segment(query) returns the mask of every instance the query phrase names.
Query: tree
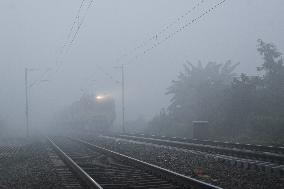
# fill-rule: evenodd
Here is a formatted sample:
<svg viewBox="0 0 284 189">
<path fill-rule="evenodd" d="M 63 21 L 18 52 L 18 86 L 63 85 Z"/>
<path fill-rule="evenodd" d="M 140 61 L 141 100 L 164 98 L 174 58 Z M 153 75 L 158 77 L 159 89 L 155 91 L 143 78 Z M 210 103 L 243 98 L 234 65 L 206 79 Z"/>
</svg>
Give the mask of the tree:
<svg viewBox="0 0 284 189">
<path fill-rule="evenodd" d="M 264 62 L 258 69 L 259 72 L 263 71 L 264 72 L 263 81 L 264 90 L 262 91 L 263 93 L 263 101 L 267 101 L 266 104 L 266 109 L 265 113 L 269 113 L 278 114 L 278 116 L 283 116 L 284 108 L 284 68 L 282 55 L 277 49 L 274 44 L 270 43 L 266 43 L 261 40 L 258 40 L 258 51 L 263 58 Z"/>
<path fill-rule="evenodd" d="M 159 115 L 154 117 L 151 123 L 156 128 L 162 129 L 182 135 L 189 129 L 192 121 L 197 120 L 205 120 L 210 122 L 212 132 L 216 138 L 224 138 L 231 140 L 241 140 L 247 142 L 258 142 L 279 143 L 284 142 L 284 64 L 281 53 L 277 49 L 275 45 L 271 43 L 266 43 L 258 39 L 258 46 L 257 50 L 263 58 L 263 63 L 257 69 L 261 76 L 249 76 L 243 73 L 239 77 L 235 77 L 234 70 L 238 64 L 232 64 L 230 60 L 224 64 L 219 64 L 215 62 L 209 62 L 205 67 L 200 63 L 196 66 L 188 62 L 184 66 L 183 72 L 179 73 L 178 78 L 172 82 L 166 93 L 172 96 L 168 112 L 164 111 Z"/>
<path fill-rule="evenodd" d="M 262 40 L 258 40 L 258 46 L 257 50 L 263 58 L 264 62 L 261 66 L 257 68 L 257 71 L 264 74 L 261 76 L 252 76 L 250 77 L 244 74 L 234 80 L 230 89 L 228 90 L 226 104 L 225 125 L 231 125 L 227 129 L 232 137 L 233 136 L 239 138 L 243 136 L 260 140 L 268 140 L 272 141 L 273 138 L 283 136 L 284 128 L 283 126 L 284 120 L 284 69 L 282 55 L 273 44 L 263 42 Z"/>
<path fill-rule="evenodd" d="M 215 62 L 209 62 L 204 68 L 201 63 L 196 66 L 188 62 L 184 66 L 184 72 L 180 73 L 177 80 L 172 81 L 172 85 L 168 89 L 166 94 L 172 95 L 171 103 L 168 109 L 170 114 L 176 122 L 183 124 L 185 126 L 189 126 L 193 120 L 207 120 L 213 123 L 217 120 L 216 118 L 221 116 L 222 112 L 223 100 L 224 96 L 224 92 L 228 87 L 233 79 L 234 74 L 233 72 L 238 64 L 234 64 L 230 61 L 228 61 L 224 64 L 219 64 Z"/>
<path fill-rule="evenodd" d="M 235 77 L 231 84 L 230 88 L 226 90 L 224 101 L 225 106 L 224 107 L 224 121 L 222 125 L 223 134 L 233 137 L 239 136 L 241 132 L 247 131 L 247 123 L 250 116 L 255 113 L 257 105 L 258 100 L 257 95 L 260 83 L 261 83 L 261 78 L 256 76 L 248 76 L 242 73 L 240 77 Z"/>
</svg>

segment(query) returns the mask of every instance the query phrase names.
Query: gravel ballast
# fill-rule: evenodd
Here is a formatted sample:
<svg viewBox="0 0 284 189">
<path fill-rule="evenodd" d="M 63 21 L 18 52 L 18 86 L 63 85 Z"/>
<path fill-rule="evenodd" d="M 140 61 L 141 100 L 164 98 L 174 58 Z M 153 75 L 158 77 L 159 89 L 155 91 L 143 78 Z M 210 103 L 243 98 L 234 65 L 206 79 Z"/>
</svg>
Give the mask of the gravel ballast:
<svg viewBox="0 0 284 189">
<path fill-rule="evenodd" d="M 195 151 L 185 150 L 174 148 L 132 141 L 121 139 L 116 139 L 108 137 L 85 137 L 88 141 L 111 150 L 142 160 L 185 175 L 225 188 L 236 189 L 279 189 L 284 188 L 283 179 L 254 170 L 245 170 L 237 167 L 233 167 L 214 159 L 214 156 L 211 156 L 205 153 L 200 153 Z"/>
<path fill-rule="evenodd" d="M 12 154 L 7 158 L 2 158 L 0 162 L 0 188 L 23 189 L 36 189 L 40 188 L 45 189 L 49 188 L 56 189 L 62 188 L 60 181 L 57 176 L 53 166 L 47 154 L 46 148 L 48 147 L 44 140 L 35 140 L 31 139 L 30 141 L 24 143 L 26 144 L 19 144 L 18 149 L 15 145 L 14 147 L 17 148 L 16 153 Z M 5 148 L 4 144 L 2 144 L 1 148 Z"/>
</svg>

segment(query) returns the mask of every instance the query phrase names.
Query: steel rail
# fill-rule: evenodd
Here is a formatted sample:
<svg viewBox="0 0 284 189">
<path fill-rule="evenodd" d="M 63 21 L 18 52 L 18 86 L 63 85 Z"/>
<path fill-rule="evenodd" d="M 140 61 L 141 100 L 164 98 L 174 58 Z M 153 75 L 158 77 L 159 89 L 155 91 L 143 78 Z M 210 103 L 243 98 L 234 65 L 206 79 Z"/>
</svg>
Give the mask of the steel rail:
<svg viewBox="0 0 284 189">
<path fill-rule="evenodd" d="M 72 171 L 86 186 L 91 189 L 104 189 L 90 176 L 78 165 L 67 155 L 51 140 L 48 136 L 47 139 L 50 144 L 56 153 L 62 160 Z"/>
<path fill-rule="evenodd" d="M 211 145 L 221 146 L 226 147 L 230 147 L 243 149 L 247 149 L 257 151 L 262 151 L 276 153 L 280 153 L 284 154 L 284 147 L 282 146 L 271 146 L 250 144 L 242 143 L 226 142 L 214 140 L 204 140 L 196 139 L 184 138 L 176 137 L 160 136 L 156 135 L 138 134 L 125 134 L 123 135 L 134 136 L 143 137 L 159 139 L 163 139 L 173 141 L 185 142 L 198 144 Z"/>
<path fill-rule="evenodd" d="M 246 157 L 254 159 L 268 161 L 276 163 L 284 164 L 284 155 L 262 152 L 253 151 L 249 150 L 233 149 L 225 147 L 213 146 L 212 145 L 196 144 L 184 142 L 174 141 L 162 139 L 150 138 L 134 136 L 124 135 L 115 136 L 113 135 L 112 137 L 120 138 L 124 139 L 133 140 L 155 144 L 170 146 L 185 149 L 190 149 L 208 152 L 212 152 L 222 154 L 231 155 L 239 157 Z"/>
<path fill-rule="evenodd" d="M 195 189 L 223 189 L 221 188 L 201 181 L 172 171 L 168 170 L 152 164 L 124 155 L 104 148 L 98 146 L 82 140 L 70 138 L 70 139 L 86 146 L 90 149 L 91 149 L 112 157 L 120 161 L 126 162 L 134 166 L 144 170 L 149 171 L 153 174 L 161 177 L 172 182 L 177 183 L 182 186 L 186 188 Z"/>
</svg>

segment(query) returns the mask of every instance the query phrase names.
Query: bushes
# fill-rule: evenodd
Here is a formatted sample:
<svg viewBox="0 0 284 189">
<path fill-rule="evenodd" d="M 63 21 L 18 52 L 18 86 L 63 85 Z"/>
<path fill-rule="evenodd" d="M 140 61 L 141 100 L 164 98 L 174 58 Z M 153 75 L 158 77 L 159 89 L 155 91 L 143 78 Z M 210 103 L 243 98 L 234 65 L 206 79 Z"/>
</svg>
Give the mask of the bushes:
<svg viewBox="0 0 284 189">
<path fill-rule="evenodd" d="M 166 94 L 172 96 L 171 103 L 167 110 L 163 110 L 161 114 L 155 117 L 150 123 L 150 127 L 149 131 L 182 136 L 186 135 L 191 136 L 191 131 L 190 126 L 192 121 L 201 120 L 210 121 L 212 138 L 258 142 L 275 143 L 283 143 L 284 133 L 284 69 L 283 60 L 281 54 L 273 44 L 265 43 L 259 39 L 258 51 L 263 58 L 264 62 L 257 70 L 261 76 L 249 76 L 243 73 L 237 78 L 233 71 L 238 64 L 232 64 L 230 60 L 223 64 L 219 64 L 215 62 L 210 62 L 204 67 L 200 62 L 196 67 L 190 63 L 184 65 L 184 71 L 180 73 L 177 79 L 173 81 Z"/>
</svg>

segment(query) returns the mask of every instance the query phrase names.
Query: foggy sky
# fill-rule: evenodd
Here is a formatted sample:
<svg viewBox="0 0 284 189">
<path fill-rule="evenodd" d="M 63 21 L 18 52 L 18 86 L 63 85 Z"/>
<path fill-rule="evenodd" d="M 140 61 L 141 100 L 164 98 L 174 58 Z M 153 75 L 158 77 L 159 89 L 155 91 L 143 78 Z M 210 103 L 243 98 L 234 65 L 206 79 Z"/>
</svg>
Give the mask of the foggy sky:
<svg viewBox="0 0 284 189">
<path fill-rule="evenodd" d="M 136 119 L 140 114 L 149 119 L 161 109 L 169 105 L 169 97 L 164 94 L 171 81 L 176 78 L 186 60 L 196 63 L 199 59 L 203 62 L 212 61 L 224 62 L 229 59 L 241 63 L 237 71 L 255 74 L 255 68 L 262 62 L 256 51 L 256 40 L 260 38 L 267 42 L 272 42 L 277 45 L 280 51 L 284 52 L 284 21 L 284 0 L 229 0 L 216 10 L 139 59 L 130 61 L 133 55 L 124 59 L 120 62 L 116 62 L 117 58 L 126 53 L 147 39 L 190 9 L 199 0 L 142 0 L 99 0 L 95 1 L 89 11 L 76 40 L 72 46 L 69 52 L 60 57 L 61 63 L 59 71 L 55 74 L 56 64 L 56 58 L 66 38 L 80 4 L 81 0 L 0 0 L 0 21 L 1 25 L 0 36 L 0 87 L 0 116 L 19 125 L 24 123 L 25 98 L 24 94 L 24 67 L 40 69 L 29 74 L 30 82 L 37 80 L 48 67 L 52 69 L 45 77 L 49 82 L 34 86 L 30 91 L 31 109 L 33 122 L 38 125 L 59 109 L 79 99 L 83 91 L 96 92 L 100 94 L 111 94 L 116 100 L 118 120 L 121 106 L 120 97 L 120 86 L 98 69 L 97 65 L 113 76 L 114 80 L 120 80 L 120 71 L 114 67 L 122 63 L 128 62 L 132 63 L 126 69 L 126 114 L 127 120 Z M 182 21 L 181 25 L 201 14 L 204 9 L 207 9 L 218 0 L 205 0 L 204 4 Z M 169 30 L 174 31 L 178 27 L 174 27 Z"/>
</svg>

